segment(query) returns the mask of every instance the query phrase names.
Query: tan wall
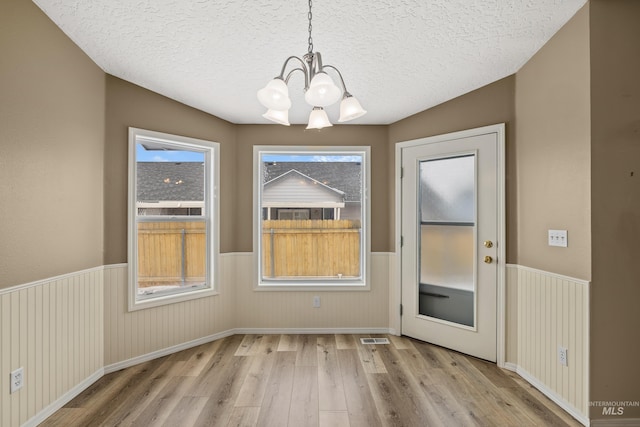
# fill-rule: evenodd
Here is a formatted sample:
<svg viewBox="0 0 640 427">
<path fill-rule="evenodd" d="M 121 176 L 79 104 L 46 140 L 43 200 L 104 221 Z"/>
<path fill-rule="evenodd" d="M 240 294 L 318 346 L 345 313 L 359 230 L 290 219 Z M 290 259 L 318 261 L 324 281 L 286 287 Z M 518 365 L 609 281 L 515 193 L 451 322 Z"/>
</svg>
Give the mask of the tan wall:
<svg viewBox="0 0 640 427">
<path fill-rule="evenodd" d="M 213 141 L 220 143 L 220 174 L 221 178 L 220 201 L 220 219 L 221 229 L 220 248 L 221 252 L 235 251 L 235 238 L 232 227 L 224 225 L 234 222 L 235 179 L 228 179 L 236 173 L 234 166 L 235 156 L 235 127 L 230 123 L 115 77 L 107 75 L 105 179 L 105 264 L 123 263 L 127 261 L 128 128 L 133 127 Z"/>
<path fill-rule="evenodd" d="M 316 146 L 371 146 L 371 251 L 376 252 L 386 252 L 394 249 L 389 234 L 389 189 L 388 182 L 392 180 L 392 174 L 387 157 L 387 126 L 372 126 L 338 125 L 318 131 L 308 131 L 301 125 L 288 127 L 277 125 L 237 125 L 236 165 L 234 179 L 237 183 L 235 215 L 236 252 L 251 252 L 253 231 L 253 145 L 293 145 Z"/>
<path fill-rule="evenodd" d="M 592 0 L 590 17 L 591 35 L 591 108 L 592 152 L 591 156 L 592 194 L 592 252 L 591 347 L 591 400 L 621 400 L 640 401 L 640 341 L 639 337 L 640 311 L 637 306 L 640 301 L 640 190 L 640 41 L 640 3 L 636 0 Z M 640 407 L 626 407 L 623 417 L 640 419 Z M 591 418 L 603 418 L 602 407 L 591 407 Z"/>
<path fill-rule="evenodd" d="M 390 235 L 394 238 L 395 210 L 395 144 L 399 142 L 500 123 L 506 123 L 506 143 L 507 241 L 507 262 L 517 263 L 516 246 L 516 180 L 515 165 L 516 147 L 514 133 L 514 76 L 510 76 L 479 89 L 420 113 L 397 122 L 389 126 L 388 167 L 390 171 L 390 178 L 387 184 L 389 188 L 389 197 L 388 202 Z"/>
<path fill-rule="evenodd" d="M 591 158 L 590 99 L 589 8 L 588 3 L 515 74 L 515 138 L 517 142 L 515 165 L 517 176 L 516 200 L 509 201 L 509 206 L 517 205 L 517 265 L 518 270 L 516 295 L 517 307 L 509 307 L 508 312 L 517 316 L 517 370 L 530 381 L 541 384 L 555 394 L 574 415 L 584 420 L 589 414 L 588 399 L 589 328 L 588 319 L 589 281 L 591 277 L 591 223 L 590 164 Z M 567 229 L 569 244 L 567 248 L 548 247 L 547 229 Z M 568 348 L 568 367 L 560 366 L 557 353 L 559 345 Z M 507 341 L 511 358 L 513 342 Z"/>
<path fill-rule="evenodd" d="M 591 276 L 590 252 L 591 248 L 590 213 L 590 135 L 589 10 L 587 5 L 581 10 L 516 74 L 516 118 L 515 135 L 518 147 L 516 155 L 518 217 L 517 245 L 518 264 L 564 275 L 589 280 Z M 568 248 L 548 247 L 548 229 L 568 229 Z"/>
<path fill-rule="evenodd" d="M 16 0 L 1 0 L 0 5 L 0 51 L 2 55 L 0 73 L 0 219 L 0 289 L 103 264 L 103 187 L 105 83 L 105 74 L 30 1 Z"/>
</svg>

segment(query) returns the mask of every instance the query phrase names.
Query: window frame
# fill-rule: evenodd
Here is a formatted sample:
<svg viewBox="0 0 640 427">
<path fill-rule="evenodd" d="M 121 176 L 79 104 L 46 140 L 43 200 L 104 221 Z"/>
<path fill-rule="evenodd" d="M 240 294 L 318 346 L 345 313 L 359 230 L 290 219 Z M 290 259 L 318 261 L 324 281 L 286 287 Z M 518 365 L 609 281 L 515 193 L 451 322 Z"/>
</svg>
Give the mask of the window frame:
<svg viewBox="0 0 640 427">
<path fill-rule="evenodd" d="M 217 287 L 219 244 L 219 143 L 182 136 L 129 127 L 128 138 L 128 233 L 128 310 L 132 311 L 171 304 L 219 294 Z M 194 218 L 187 215 L 138 215 L 137 202 L 137 167 L 136 144 L 145 141 L 156 144 L 166 145 L 204 153 L 205 158 L 204 209 L 206 215 L 198 216 L 205 223 L 206 237 L 205 281 L 206 286 L 192 290 L 175 293 L 167 293 L 149 298 L 137 299 L 138 283 L 138 240 L 137 225 L 139 216 L 146 219 L 142 222 L 149 222 L 153 220 L 166 221 Z"/>
<path fill-rule="evenodd" d="M 370 164 L 370 146 L 299 146 L 255 145 L 253 152 L 253 200 L 253 213 L 254 281 L 254 290 L 259 291 L 370 291 L 370 259 L 371 255 L 370 240 L 370 186 L 371 181 Z M 261 242 L 263 209 L 262 205 L 263 173 L 263 164 L 261 160 L 263 155 L 316 155 L 362 155 L 362 167 L 361 234 L 362 238 L 360 256 L 360 277 L 356 279 L 330 279 L 326 278 L 305 280 L 301 279 L 274 279 L 264 280 L 262 273 L 262 247 Z"/>
</svg>

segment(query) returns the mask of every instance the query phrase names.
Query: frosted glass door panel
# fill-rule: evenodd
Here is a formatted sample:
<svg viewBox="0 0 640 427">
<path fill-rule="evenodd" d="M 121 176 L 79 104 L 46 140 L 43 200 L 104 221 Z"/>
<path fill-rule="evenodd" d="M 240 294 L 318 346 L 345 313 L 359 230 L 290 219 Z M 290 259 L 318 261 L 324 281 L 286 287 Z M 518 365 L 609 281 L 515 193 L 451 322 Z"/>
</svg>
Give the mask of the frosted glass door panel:
<svg viewBox="0 0 640 427">
<path fill-rule="evenodd" d="M 475 173 L 475 161 L 474 156 L 466 156 L 426 161 L 420 163 L 421 211 L 421 221 L 454 222 L 473 222 L 475 215 L 475 187 L 474 183 Z"/>
<path fill-rule="evenodd" d="M 466 226 L 421 225 L 421 264 L 420 269 L 421 273 L 420 282 L 422 283 L 464 290 L 473 291 L 473 260 L 474 256 L 473 245 L 473 227 Z"/>
<path fill-rule="evenodd" d="M 420 233 L 419 240 L 420 261 L 418 310 L 419 314 L 468 326 L 474 326 L 475 286 L 474 268 L 475 250 L 475 205 L 475 157 L 472 155 L 420 161 L 419 203 Z"/>
</svg>

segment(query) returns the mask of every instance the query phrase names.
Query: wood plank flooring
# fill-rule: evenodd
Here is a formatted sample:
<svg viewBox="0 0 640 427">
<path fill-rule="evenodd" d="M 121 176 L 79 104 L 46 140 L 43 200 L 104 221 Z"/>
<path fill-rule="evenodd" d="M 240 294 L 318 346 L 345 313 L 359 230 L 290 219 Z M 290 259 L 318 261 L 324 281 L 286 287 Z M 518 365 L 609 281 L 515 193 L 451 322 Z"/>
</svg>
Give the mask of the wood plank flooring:
<svg viewBox="0 0 640 427">
<path fill-rule="evenodd" d="M 581 425 L 516 374 L 499 369 L 496 365 L 406 337 L 388 336 L 390 345 L 362 345 L 359 339 L 370 335 L 235 335 L 106 375 L 45 421 L 43 426 L 291 426 L 371 427 L 376 426 L 577 426 Z"/>
</svg>

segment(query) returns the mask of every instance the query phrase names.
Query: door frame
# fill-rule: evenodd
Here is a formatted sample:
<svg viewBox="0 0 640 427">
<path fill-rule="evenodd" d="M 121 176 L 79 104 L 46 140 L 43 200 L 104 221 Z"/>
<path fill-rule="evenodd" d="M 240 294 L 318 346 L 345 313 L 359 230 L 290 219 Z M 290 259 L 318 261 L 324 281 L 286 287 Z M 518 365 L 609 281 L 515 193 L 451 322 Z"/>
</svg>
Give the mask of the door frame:
<svg viewBox="0 0 640 427">
<path fill-rule="evenodd" d="M 497 269 L 496 334 L 496 353 L 498 366 L 504 369 L 506 361 L 506 287 L 505 279 L 506 263 L 506 192 L 505 123 L 498 124 L 398 142 L 395 145 L 395 245 L 396 277 L 394 291 L 391 300 L 398 303 L 391 306 L 390 317 L 392 329 L 400 335 L 402 334 L 402 320 L 400 312 L 400 306 L 402 302 L 402 252 L 401 248 L 402 222 L 402 149 L 410 147 L 441 142 L 453 139 L 465 138 L 493 133 L 497 135 L 497 210 L 497 234 L 496 238 L 498 255 L 496 261 Z"/>
</svg>

